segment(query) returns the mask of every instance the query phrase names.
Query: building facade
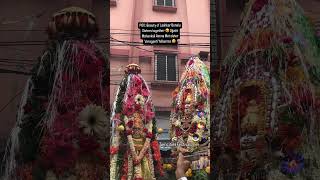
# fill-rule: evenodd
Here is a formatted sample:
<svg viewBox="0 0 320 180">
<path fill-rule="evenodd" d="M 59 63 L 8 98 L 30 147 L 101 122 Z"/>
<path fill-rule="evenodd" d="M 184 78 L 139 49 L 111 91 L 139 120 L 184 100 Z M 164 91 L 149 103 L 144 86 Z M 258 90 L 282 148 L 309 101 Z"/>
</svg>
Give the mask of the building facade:
<svg viewBox="0 0 320 180">
<path fill-rule="evenodd" d="M 151 89 L 153 102 L 155 106 L 157 122 L 159 127 L 164 129 L 163 138 L 168 138 L 169 119 L 172 99 L 171 94 L 178 84 L 181 75 L 184 70 L 186 63 L 191 56 L 199 55 L 209 67 L 210 51 L 210 0 L 203 0 L 199 1 L 189 0 L 145 0 L 133 1 L 115 0 L 110 2 L 110 73 L 111 85 L 110 93 L 111 105 L 114 100 L 115 94 L 119 84 L 123 77 L 125 68 L 130 63 L 135 63 L 140 65 L 142 70 L 142 74 Z M 181 37 L 177 46 L 143 46 L 138 27 L 138 22 L 182 22 Z"/>
</svg>

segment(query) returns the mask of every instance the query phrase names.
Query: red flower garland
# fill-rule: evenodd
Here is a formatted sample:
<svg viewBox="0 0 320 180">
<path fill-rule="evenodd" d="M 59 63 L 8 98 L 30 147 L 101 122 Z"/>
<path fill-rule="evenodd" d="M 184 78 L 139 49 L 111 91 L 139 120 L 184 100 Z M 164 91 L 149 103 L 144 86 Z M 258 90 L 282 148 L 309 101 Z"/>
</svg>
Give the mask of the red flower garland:
<svg viewBox="0 0 320 180">
<path fill-rule="evenodd" d="M 151 139 L 153 137 L 153 133 L 151 132 L 147 132 L 146 137 Z"/>
<path fill-rule="evenodd" d="M 118 147 L 111 147 L 110 150 L 110 154 L 113 155 L 118 153 L 119 149 Z"/>
<path fill-rule="evenodd" d="M 100 144 L 97 142 L 96 141 L 93 137 L 89 136 L 83 136 L 85 135 L 81 136 L 80 136 L 78 144 L 80 148 L 80 153 L 90 153 L 94 152 L 98 149 L 100 148 Z"/>
<path fill-rule="evenodd" d="M 121 180 L 126 180 L 127 179 L 128 171 L 128 150 L 124 157 L 124 162 L 122 167 L 122 171 L 123 175 L 121 176 Z"/>
<path fill-rule="evenodd" d="M 156 161 L 160 161 L 161 160 L 161 156 L 160 149 L 159 145 L 157 141 L 152 141 L 151 146 L 153 150 L 154 154 L 153 153 L 154 158 Z"/>
<path fill-rule="evenodd" d="M 150 95 L 149 90 L 148 92 L 147 88 L 142 88 L 141 92 L 142 96 L 147 97 Z"/>
<path fill-rule="evenodd" d="M 128 135 L 132 135 L 133 131 L 131 130 L 126 130 L 127 137 Z"/>
<path fill-rule="evenodd" d="M 133 115 L 134 111 L 135 112 L 133 100 L 132 98 L 128 98 L 127 102 L 124 104 L 123 110 L 123 114 L 127 115 L 125 116 L 129 116 Z"/>
<path fill-rule="evenodd" d="M 60 133 L 52 136 L 45 137 L 42 148 L 42 159 L 45 165 L 46 165 L 51 168 L 58 174 L 65 172 L 65 171 L 73 166 L 78 156 L 78 152 L 76 148 L 75 148 L 71 139 L 65 137 L 71 136 L 68 134 L 64 134 L 64 132 Z"/>
<path fill-rule="evenodd" d="M 132 128 L 134 123 L 133 120 L 129 120 L 127 124 L 127 127 Z"/>
</svg>

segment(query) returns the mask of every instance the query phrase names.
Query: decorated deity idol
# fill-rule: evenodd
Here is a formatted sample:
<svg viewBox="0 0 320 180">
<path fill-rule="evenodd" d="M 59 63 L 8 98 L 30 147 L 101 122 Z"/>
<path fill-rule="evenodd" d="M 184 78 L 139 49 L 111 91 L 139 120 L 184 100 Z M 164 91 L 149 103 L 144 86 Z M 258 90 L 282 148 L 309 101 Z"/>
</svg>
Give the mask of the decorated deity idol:
<svg viewBox="0 0 320 180">
<path fill-rule="evenodd" d="M 319 40 L 316 38 L 314 29 L 310 24 L 303 11 L 295 0 L 250 0 L 244 12 L 240 27 L 234 38 L 227 55 L 222 63 L 221 72 L 221 86 L 222 92 L 215 102 L 212 121 L 213 136 L 216 142 L 221 142 L 213 152 L 214 162 L 218 162 L 215 166 L 220 167 L 228 161 L 228 167 L 220 168 L 214 173 L 222 179 L 227 179 L 232 176 L 241 179 L 270 179 L 274 180 L 305 179 L 320 179 L 320 161 L 319 154 L 320 150 L 319 95 L 317 91 L 320 86 L 320 66 L 319 62 L 320 56 Z"/>
<path fill-rule="evenodd" d="M 141 71 L 139 66 L 135 64 L 129 64 L 125 72 L 125 76 L 121 83 L 117 93 L 113 108 L 111 122 L 112 120 L 112 130 L 111 155 L 110 179 L 115 180 L 154 180 L 158 177 L 163 175 L 161 158 L 159 145 L 156 139 L 157 128 L 156 127 L 155 114 L 151 98 L 151 93 L 145 81 L 141 75 Z"/>
<path fill-rule="evenodd" d="M 172 142 L 176 145 L 173 149 L 174 155 L 178 152 L 184 153 L 192 159 L 191 169 L 187 173 L 188 176 L 193 179 L 207 179 L 210 166 L 209 161 L 210 163 L 209 155 L 210 145 L 210 106 L 209 102 L 210 93 L 209 95 L 210 85 L 209 73 L 205 64 L 197 57 L 193 57 L 187 62 L 185 71 L 183 74 L 180 82 L 173 94 L 173 109 L 171 113 L 171 134 Z"/>
<path fill-rule="evenodd" d="M 45 179 L 57 179 L 61 180 L 70 179 L 102 180 L 108 178 L 107 159 L 108 150 L 109 118 L 109 88 L 107 84 L 109 80 L 109 72 L 106 54 L 94 40 L 97 35 L 98 27 L 93 14 L 83 9 L 75 7 L 70 7 L 55 13 L 50 20 L 48 28 L 48 45 L 33 70 L 22 97 L 17 117 L 17 123 L 12 132 L 6 155 L 6 169 L 4 179 L 16 180 Z"/>
</svg>

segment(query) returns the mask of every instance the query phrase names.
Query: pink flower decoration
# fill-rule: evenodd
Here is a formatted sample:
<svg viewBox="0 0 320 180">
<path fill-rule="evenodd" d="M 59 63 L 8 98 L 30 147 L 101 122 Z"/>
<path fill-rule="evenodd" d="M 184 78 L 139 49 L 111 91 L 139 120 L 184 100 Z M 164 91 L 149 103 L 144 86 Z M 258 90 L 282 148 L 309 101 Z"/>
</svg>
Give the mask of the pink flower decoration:
<svg viewBox="0 0 320 180">
<path fill-rule="evenodd" d="M 142 88 L 142 89 L 142 96 L 147 97 L 151 94 L 149 92 L 148 89 L 144 88 Z"/>
<path fill-rule="evenodd" d="M 139 89 L 135 87 L 131 87 L 128 92 L 128 95 L 130 98 L 134 98 L 138 93 L 139 95 Z"/>
<path fill-rule="evenodd" d="M 151 101 L 149 101 L 146 106 L 147 106 L 147 110 L 150 111 L 152 111 L 152 106 Z"/>
<path fill-rule="evenodd" d="M 133 104 L 129 103 L 128 103 L 124 105 L 123 113 L 128 116 L 131 116 L 134 112 L 135 109 Z"/>
<path fill-rule="evenodd" d="M 129 122 L 128 120 L 127 126 L 130 128 L 134 127 L 133 126 L 133 121 L 131 119 Z"/>
<path fill-rule="evenodd" d="M 151 139 L 153 137 L 153 133 L 149 132 L 147 132 L 146 137 Z"/>
<path fill-rule="evenodd" d="M 188 66 L 191 66 L 194 62 L 194 60 L 190 60 L 188 64 Z"/>
<path fill-rule="evenodd" d="M 142 83 L 142 80 L 139 76 L 135 75 L 135 77 L 134 75 L 132 79 L 135 85 L 135 86 L 140 87 L 141 87 Z"/>
<path fill-rule="evenodd" d="M 146 120 L 149 121 L 153 119 L 155 115 L 155 113 L 151 111 L 147 111 L 146 114 Z"/>
</svg>

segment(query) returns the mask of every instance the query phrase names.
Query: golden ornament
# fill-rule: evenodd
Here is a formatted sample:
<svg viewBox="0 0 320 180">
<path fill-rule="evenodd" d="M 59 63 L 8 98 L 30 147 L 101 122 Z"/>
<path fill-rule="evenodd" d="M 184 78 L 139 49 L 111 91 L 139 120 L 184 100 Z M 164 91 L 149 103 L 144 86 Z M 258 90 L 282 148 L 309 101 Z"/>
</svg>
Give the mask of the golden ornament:
<svg viewBox="0 0 320 180">
<path fill-rule="evenodd" d="M 167 33 L 170 31 L 169 28 L 166 28 L 165 31 Z"/>
<path fill-rule="evenodd" d="M 192 175 L 192 169 L 190 167 L 185 174 L 187 177 L 191 177 Z"/>
<path fill-rule="evenodd" d="M 201 123 L 198 123 L 197 126 L 199 129 L 203 129 L 204 127 L 205 126 Z"/>
<path fill-rule="evenodd" d="M 172 39 L 172 42 L 173 44 L 177 42 L 176 41 L 175 39 Z"/>
<path fill-rule="evenodd" d="M 163 168 L 167 170 L 171 170 L 172 169 L 172 165 L 170 164 L 163 164 Z"/>
<path fill-rule="evenodd" d="M 119 125 L 117 128 L 118 131 L 124 131 L 124 129 L 125 129 L 123 125 Z"/>
<path fill-rule="evenodd" d="M 209 175 L 210 173 L 210 166 L 209 166 L 205 168 L 205 170 Z"/>
<path fill-rule="evenodd" d="M 164 130 L 162 128 L 158 128 L 157 132 L 160 134 L 162 134 Z"/>
<path fill-rule="evenodd" d="M 163 169 L 167 169 L 167 164 L 163 164 Z"/>
</svg>

